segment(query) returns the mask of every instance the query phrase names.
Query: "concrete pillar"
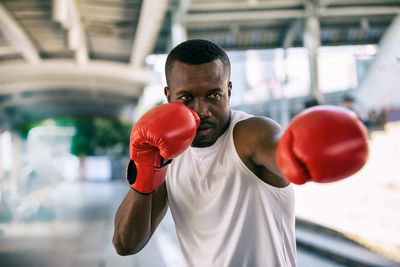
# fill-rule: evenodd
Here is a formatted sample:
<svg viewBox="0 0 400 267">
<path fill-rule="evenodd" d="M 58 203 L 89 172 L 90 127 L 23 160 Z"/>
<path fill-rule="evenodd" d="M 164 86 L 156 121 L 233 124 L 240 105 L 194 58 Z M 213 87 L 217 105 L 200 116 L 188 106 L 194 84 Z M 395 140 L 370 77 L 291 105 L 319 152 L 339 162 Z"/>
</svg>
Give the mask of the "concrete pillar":
<svg viewBox="0 0 400 267">
<path fill-rule="evenodd" d="M 2 164 L 2 145 L 1 138 L 2 132 L 0 129 L 0 207 L 2 202 L 1 199 L 2 201 L 3 186 L 3 182 L 4 172 Z"/>
<path fill-rule="evenodd" d="M 284 52 L 282 60 L 283 60 L 284 69 L 284 79 L 282 87 L 283 92 L 282 93 L 282 97 L 279 104 L 280 104 L 280 112 L 281 110 L 279 121 L 282 127 L 286 127 L 289 124 L 290 118 L 289 102 L 286 95 L 286 88 L 288 83 L 287 62 L 287 48 L 284 48 Z"/>
<path fill-rule="evenodd" d="M 187 31 L 185 27 L 180 23 L 173 23 L 171 31 L 171 38 L 172 48 L 183 42 L 187 40 Z"/>
<path fill-rule="evenodd" d="M 291 23 L 290 29 L 286 32 L 283 44 L 283 55 L 282 59 L 284 68 L 284 78 L 282 88 L 282 98 L 280 102 L 280 109 L 281 113 L 280 118 L 280 123 L 284 128 L 289 124 L 290 120 L 290 116 L 289 101 L 286 94 L 287 94 L 286 90 L 288 83 L 288 65 L 287 61 L 288 49 L 292 46 L 294 41 L 296 38 L 299 31 L 302 31 L 302 20 L 298 19 Z"/>
<path fill-rule="evenodd" d="M 188 39 L 186 26 L 181 23 L 181 22 L 184 18 L 186 15 L 186 13 L 190 4 L 191 0 L 183 0 L 179 1 L 174 13 L 173 14 L 172 18 L 171 37 L 171 49 Z"/>
<path fill-rule="evenodd" d="M 317 52 L 320 45 L 320 26 L 318 16 L 311 14 L 306 18 L 305 23 L 305 27 L 303 40 L 304 46 L 308 51 L 309 58 L 310 76 L 310 85 L 311 87 L 310 96 L 315 98 L 321 103 L 323 103 L 323 95 L 319 89 L 318 74 L 318 56 Z"/>
<path fill-rule="evenodd" d="M 19 136 L 15 133 L 12 133 L 11 136 L 12 161 L 11 165 L 10 194 L 12 197 L 16 197 L 18 193 L 18 183 L 20 176 L 21 149 L 21 140 Z"/>
</svg>

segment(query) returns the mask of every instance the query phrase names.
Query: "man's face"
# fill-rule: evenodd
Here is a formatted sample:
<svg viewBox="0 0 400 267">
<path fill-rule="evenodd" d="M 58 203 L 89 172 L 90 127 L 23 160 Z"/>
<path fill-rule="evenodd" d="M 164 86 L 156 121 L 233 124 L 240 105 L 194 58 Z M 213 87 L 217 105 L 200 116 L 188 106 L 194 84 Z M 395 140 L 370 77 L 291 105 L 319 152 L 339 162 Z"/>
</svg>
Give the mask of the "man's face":
<svg viewBox="0 0 400 267">
<path fill-rule="evenodd" d="M 229 125 L 230 116 L 229 101 L 232 87 L 228 73 L 224 68 L 223 63 L 219 60 L 215 60 L 211 62 L 198 65 L 188 65 L 177 61 L 173 63 L 172 69 L 169 75 L 168 86 L 164 89 L 168 102 L 181 102 L 196 112 L 201 120 L 200 126 L 197 130 L 196 136 L 192 144 L 193 147 L 205 147 L 210 146 L 215 143 L 219 136 L 223 134 Z"/>
</svg>

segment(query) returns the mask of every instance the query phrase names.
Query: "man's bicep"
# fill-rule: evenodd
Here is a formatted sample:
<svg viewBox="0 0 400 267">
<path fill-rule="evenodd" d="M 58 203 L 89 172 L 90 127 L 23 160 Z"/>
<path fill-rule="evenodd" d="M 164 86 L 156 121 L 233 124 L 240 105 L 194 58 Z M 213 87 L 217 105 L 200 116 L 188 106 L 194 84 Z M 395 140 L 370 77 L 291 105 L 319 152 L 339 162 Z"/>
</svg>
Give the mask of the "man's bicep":
<svg viewBox="0 0 400 267">
<path fill-rule="evenodd" d="M 264 117 L 254 117 L 248 120 L 243 130 L 245 131 L 245 136 L 247 136 L 244 141 L 249 143 L 249 147 L 252 151 L 249 152 L 249 157 L 250 155 L 252 161 L 257 165 L 263 166 L 272 172 L 279 176 L 282 176 L 278 167 L 276 156 L 276 150 L 278 142 L 282 132 L 282 128 L 279 124 L 272 120 Z"/>
<path fill-rule="evenodd" d="M 275 174 L 281 177 L 283 177 L 283 176 L 280 171 L 278 166 L 276 153 L 277 145 L 277 140 L 279 140 L 280 139 L 276 136 L 265 139 L 260 139 L 259 145 L 256 148 L 253 159 L 256 164 L 258 165 L 262 165 L 263 166 Z"/>
</svg>

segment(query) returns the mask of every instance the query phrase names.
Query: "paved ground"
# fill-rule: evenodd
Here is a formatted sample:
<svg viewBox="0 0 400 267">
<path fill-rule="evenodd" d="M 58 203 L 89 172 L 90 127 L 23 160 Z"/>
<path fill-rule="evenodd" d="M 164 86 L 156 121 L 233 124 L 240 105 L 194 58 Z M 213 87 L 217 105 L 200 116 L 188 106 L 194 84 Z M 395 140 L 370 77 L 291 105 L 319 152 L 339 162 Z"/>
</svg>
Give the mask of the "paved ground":
<svg viewBox="0 0 400 267">
<path fill-rule="evenodd" d="M 0 223 L 0 266 L 5 267 L 20 267 L 24 266 L 41 267 L 70 267 L 113 267 L 117 266 L 121 267 L 128 266 L 175 267 L 180 265 L 180 253 L 173 225 L 172 217 L 168 213 L 147 247 L 136 256 L 122 257 L 117 255 L 113 249 L 111 241 L 113 229 L 113 221 L 115 212 L 120 202 L 128 189 L 127 185 L 123 182 L 114 182 L 112 183 L 62 183 L 55 187 L 48 196 L 43 205 L 36 213 L 26 217 L 24 222 L 18 222 Z M 337 267 L 342 266 L 300 248 L 298 255 L 299 267 L 318 266 Z"/>
</svg>

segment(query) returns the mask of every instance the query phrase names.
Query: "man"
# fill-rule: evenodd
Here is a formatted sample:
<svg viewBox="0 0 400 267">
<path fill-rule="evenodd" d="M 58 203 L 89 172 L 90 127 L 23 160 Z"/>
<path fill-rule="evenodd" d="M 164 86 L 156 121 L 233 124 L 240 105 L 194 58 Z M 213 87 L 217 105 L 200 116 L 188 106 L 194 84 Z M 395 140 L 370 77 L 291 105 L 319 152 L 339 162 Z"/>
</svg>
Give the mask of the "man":
<svg viewBox="0 0 400 267">
<path fill-rule="evenodd" d="M 340 178 L 366 157 L 364 134 L 354 118 L 346 119 L 356 126 L 346 126 L 346 130 L 355 133 L 341 138 L 352 139 L 357 158 L 342 156 L 349 151 L 332 150 L 327 161 L 337 163 L 331 157 L 344 159 L 344 166 L 335 167 L 344 171 L 330 175 L 326 168 L 319 169 L 309 158 L 306 149 L 301 149 L 302 154 L 295 155 L 295 148 L 306 142 L 301 134 L 306 131 L 296 131 L 303 124 L 308 125 L 308 115 L 303 116 L 294 130 L 289 127 L 283 136 L 281 127 L 275 122 L 267 118 L 251 116 L 242 112 L 230 110 L 229 103 L 232 87 L 230 80 L 230 64 L 226 53 L 216 45 L 206 40 L 190 40 L 179 45 L 170 52 L 165 67 L 167 86 L 164 90 L 168 103 L 150 111 L 139 120 L 132 131 L 131 140 L 131 161 L 127 170 L 128 179 L 133 189 L 129 191 L 116 214 L 113 242 L 118 254 L 125 255 L 137 253 L 146 245 L 169 207 L 173 216 L 185 266 L 296 266 L 296 249 L 294 227 L 294 196 L 292 187 L 281 171 L 291 175 L 296 183 L 303 183 L 310 178 L 323 182 L 325 178 L 331 181 Z M 313 129 L 313 139 L 319 146 L 318 135 L 318 129 Z M 327 110 L 336 117 L 349 116 L 337 111 Z M 325 157 L 310 156 L 320 161 Z M 314 154 L 319 148 L 309 150 Z M 301 133 L 297 141 L 297 132 Z M 325 123 L 319 123 L 319 128 Z"/>
</svg>

